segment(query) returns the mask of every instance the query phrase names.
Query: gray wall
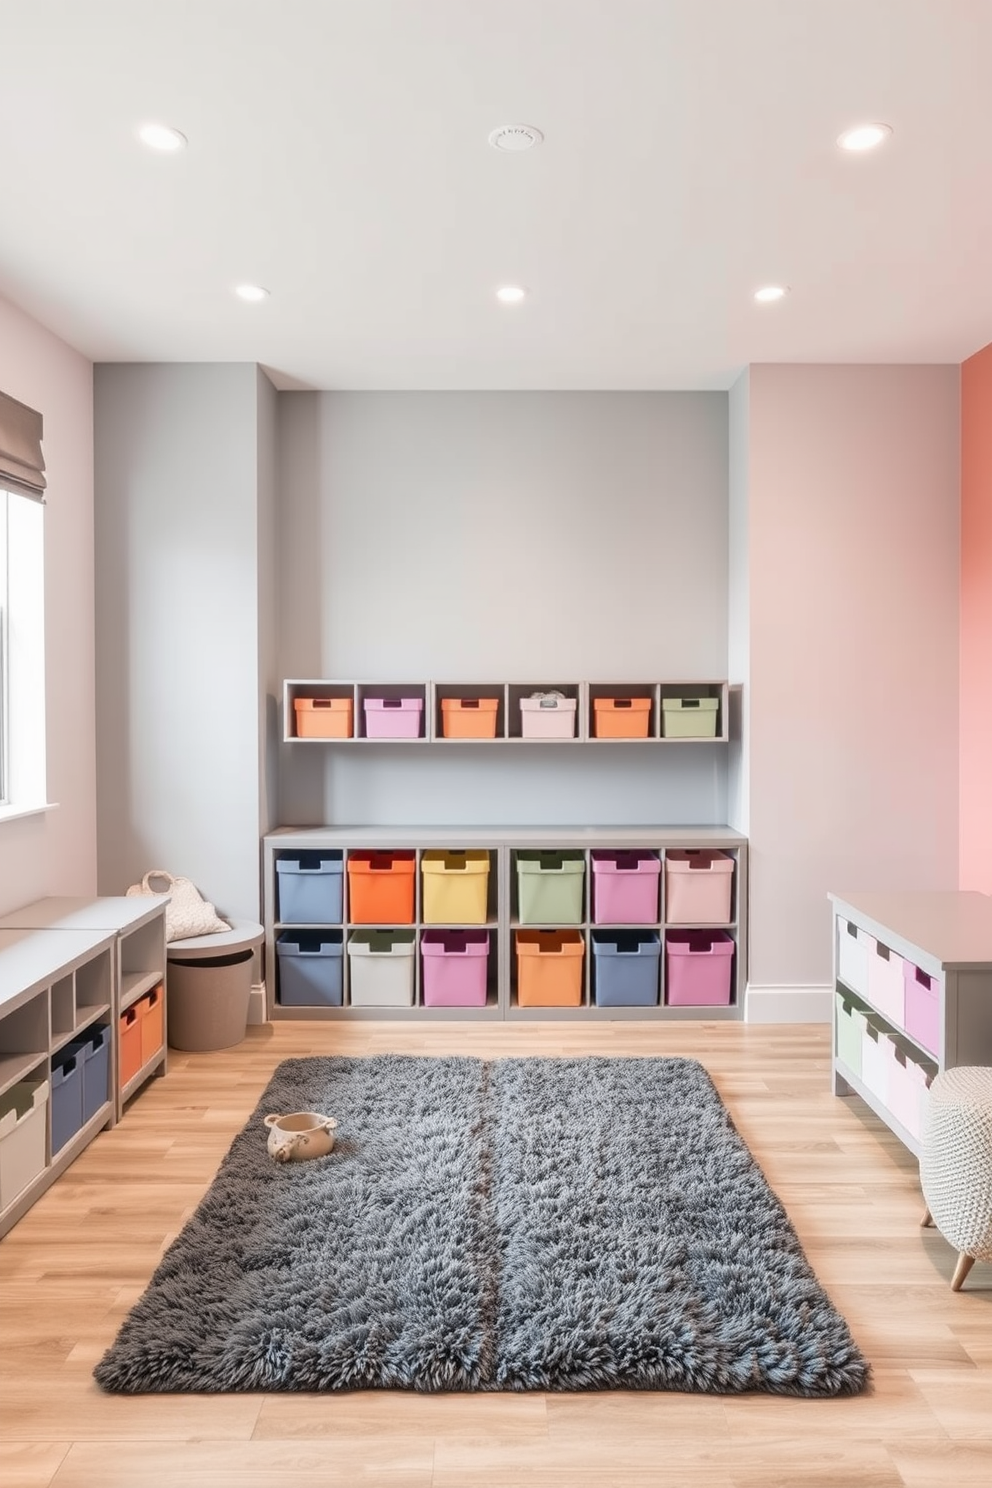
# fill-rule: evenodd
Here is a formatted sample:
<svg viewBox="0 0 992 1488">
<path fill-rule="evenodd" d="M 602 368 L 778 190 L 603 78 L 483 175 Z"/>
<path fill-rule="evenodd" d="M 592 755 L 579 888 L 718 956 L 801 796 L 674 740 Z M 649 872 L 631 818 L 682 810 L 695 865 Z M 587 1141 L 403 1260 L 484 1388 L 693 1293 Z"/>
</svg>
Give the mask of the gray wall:
<svg viewBox="0 0 992 1488">
<path fill-rule="evenodd" d="M 280 670 L 288 677 L 335 677 L 391 681 L 723 679 L 727 669 L 727 398 L 725 394 L 577 393 L 280 394 Z M 411 751 L 387 746 L 356 750 L 284 745 L 281 752 L 281 815 L 283 822 L 711 822 L 726 818 L 726 755 L 722 748 L 556 750 L 484 748 Z"/>
<path fill-rule="evenodd" d="M 272 608 L 271 587 L 260 581 L 260 511 L 272 509 L 271 472 L 259 497 L 259 451 L 272 446 L 272 406 L 260 434 L 258 371 L 254 365 L 134 365 L 100 365 L 95 371 L 98 892 L 115 895 L 153 866 L 190 877 L 223 913 L 257 918 L 259 911 L 259 836 L 264 824 L 260 799 L 260 602 Z"/>
<path fill-rule="evenodd" d="M 750 585 L 749 562 L 749 494 L 750 428 L 749 374 L 746 370 L 737 380 L 729 393 L 729 473 L 728 654 L 728 678 L 731 684 L 731 740 L 728 751 L 728 824 L 747 835 L 749 831 L 750 794 Z"/>
</svg>

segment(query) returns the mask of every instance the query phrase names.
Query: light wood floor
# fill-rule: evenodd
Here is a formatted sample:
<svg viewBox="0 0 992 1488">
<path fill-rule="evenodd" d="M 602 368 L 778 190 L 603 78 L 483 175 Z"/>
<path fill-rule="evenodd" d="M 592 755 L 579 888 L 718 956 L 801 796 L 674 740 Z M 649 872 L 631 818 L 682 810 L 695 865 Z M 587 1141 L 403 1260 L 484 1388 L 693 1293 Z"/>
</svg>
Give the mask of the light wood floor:
<svg viewBox="0 0 992 1488">
<path fill-rule="evenodd" d="M 0 1245 L 3 1327 L 0 1375 L 0 1481 L 13 1488 L 377 1488 L 773 1488 L 896 1488 L 967 1488 L 992 1484 L 992 1267 L 977 1265 L 960 1295 L 948 1290 L 955 1256 L 936 1232 L 920 1230 L 921 1205 L 914 1160 L 864 1107 L 830 1096 L 826 1029 L 697 1024 L 479 1027 L 287 1023 L 253 1030 L 243 1046 L 223 1054 L 171 1055 L 169 1075 L 141 1093 L 116 1131 L 103 1133 Z M 421 1397 L 390 1393 L 332 1396 L 108 1397 L 93 1385 L 90 1371 L 208 1183 L 279 1060 L 295 1054 L 388 1052 L 482 1054 L 685 1054 L 703 1061 L 791 1218 L 818 1275 L 875 1368 L 872 1393 L 840 1401 L 644 1394 Z"/>
</svg>

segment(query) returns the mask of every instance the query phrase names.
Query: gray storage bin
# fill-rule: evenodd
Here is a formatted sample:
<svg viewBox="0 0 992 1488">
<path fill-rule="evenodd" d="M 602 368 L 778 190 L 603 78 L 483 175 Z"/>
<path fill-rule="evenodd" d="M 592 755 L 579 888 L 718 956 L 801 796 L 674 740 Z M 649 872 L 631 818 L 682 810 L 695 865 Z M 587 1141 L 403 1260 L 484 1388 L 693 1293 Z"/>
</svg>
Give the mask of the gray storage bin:
<svg viewBox="0 0 992 1488">
<path fill-rule="evenodd" d="M 64 1052 L 78 1055 L 81 1065 L 82 1124 L 86 1124 L 110 1098 L 109 1087 L 110 1028 L 106 1025 L 96 1025 L 82 1038 L 75 1040 L 65 1048 Z"/>
<path fill-rule="evenodd" d="M 284 1006 L 341 1006 L 343 983 L 343 931 L 286 932 L 280 935 L 276 943 L 278 963 L 278 1002 Z"/>
<path fill-rule="evenodd" d="M 51 1148 L 53 1157 L 76 1135 L 83 1125 L 82 1056 L 80 1052 L 72 1053 L 63 1050 L 53 1057 L 51 1069 Z"/>
<path fill-rule="evenodd" d="M 241 1043 L 245 1037 L 251 997 L 253 948 L 247 947 L 225 955 L 208 957 L 168 953 L 168 1044 L 178 1050 L 199 1052 L 226 1049 Z"/>
<path fill-rule="evenodd" d="M 594 994 L 596 1006 L 653 1006 L 659 1003 L 661 942 L 659 934 L 652 930 L 592 931 Z"/>
<path fill-rule="evenodd" d="M 340 923 L 343 919 L 343 851 L 310 850 L 278 857 L 276 861 L 278 892 L 278 918 L 281 923 L 302 924 Z"/>
</svg>

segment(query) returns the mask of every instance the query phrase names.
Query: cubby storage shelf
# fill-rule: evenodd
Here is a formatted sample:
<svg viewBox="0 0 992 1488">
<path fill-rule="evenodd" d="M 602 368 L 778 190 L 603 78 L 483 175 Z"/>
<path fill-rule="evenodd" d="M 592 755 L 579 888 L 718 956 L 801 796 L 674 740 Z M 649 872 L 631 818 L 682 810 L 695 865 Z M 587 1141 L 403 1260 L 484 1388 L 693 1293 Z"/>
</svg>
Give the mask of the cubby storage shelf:
<svg viewBox="0 0 992 1488">
<path fill-rule="evenodd" d="M 271 1019 L 454 1019 L 485 1020 L 652 1019 L 721 1021 L 741 1018 L 746 974 L 747 839 L 726 826 L 482 827 L 427 826 L 396 828 L 357 826 L 347 827 L 279 828 L 263 840 L 267 1016 Z M 422 916 L 423 880 L 421 870 L 424 853 L 432 851 L 488 851 L 490 859 L 486 924 L 470 925 L 491 936 L 485 1007 L 425 1006 L 423 999 L 422 935 L 429 930 L 470 927 L 464 922 L 427 922 Z M 408 923 L 382 922 L 381 927 L 414 931 L 414 988 L 412 1006 L 351 1005 L 348 936 L 377 927 L 349 919 L 348 856 L 371 852 L 414 852 L 415 858 L 413 919 Z M 583 939 L 581 1003 L 575 1006 L 519 1006 L 516 994 L 517 976 L 514 937 L 519 929 L 566 928 L 578 931 Z M 673 1005 L 666 1002 L 665 933 L 690 929 L 723 930 L 733 941 L 729 1004 Z M 627 929 L 654 933 L 660 940 L 658 1002 L 653 1005 L 597 1006 L 592 934 Z M 715 849 L 733 860 L 731 911 L 726 921 L 688 924 L 666 918 L 664 858 L 667 851 Z M 598 922 L 593 918 L 592 859 L 593 850 L 641 851 L 658 857 L 658 910 L 650 922 Z M 341 1004 L 283 1005 L 279 1000 L 280 970 L 276 944 L 281 933 L 314 933 L 324 929 L 341 942 Z M 583 860 L 582 915 L 574 920 L 520 921 L 515 854 L 535 852 L 578 853 Z M 342 894 L 338 915 L 325 921 L 294 922 L 280 917 L 278 861 L 306 854 L 340 855 Z"/>
<path fill-rule="evenodd" d="M 977 892 L 948 891 L 845 895 L 832 893 L 835 1006 L 832 1021 L 832 1083 L 835 1096 L 858 1095 L 914 1155 L 920 1155 L 924 1097 L 923 1078 L 959 1065 L 992 1065 L 992 899 Z M 920 1092 L 920 1103 L 906 1100 L 904 1078 L 911 1064 Z M 914 992 L 926 990 L 925 1018 L 918 1021 Z M 858 1071 L 850 1066 L 867 1049 L 865 1069 Z"/>
<path fill-rule="evenodd" d="M 48 1096 L 28 1127 L 19 1125 L 11 1135 L 16 1146 L 0 1153 L 3 1205 L 0 1211 L 0 1235 L 7 1232 L 104 1127 L 113 1126 L 123 1113 L 124 1104 L 154 1074 L 165 1069 L 166 1047 L 163 998 L 163 1041 L 122 1090 L 119 1079 L 119 1016 L 124 1007 L 165 979 L 165 900 L 122 896 L 103 899 L 46 898 L 0 919 L 0 1098 L 20 1082 L 48 1082 Z M 71 1126 L 59 1125 L 66 1138 L 55 1145 L 53 1132 L 54 1090 L 53 1068 L 66 1066 L 66 1048 L 104 1024 L 110 1033 L 88 1039 L 88 1050 L 75 1051 L 78 1112 Z M 8 1193 L 9 1165 L 17 1192 Z M 105 1079 L 105 1099 L 98 1099 Z"/>
<path fill-rule="evenodd" d="M 682 745 L 722 743 L 729 740 L 729 683 L 711 680 L 617 682 L 542 680 L 530 681 L 377 682 L 328 679 L 286 679 L 283 683 L 283 735 L 285 742 L 357 747 L 387 744 L 497 745 Z M 647 735 L 599 737 L 595 728 L 596 702 L 612 698 L 646 700 Z M 369 735 L 365 706 L 366 699 L 415 700 L 420 704 L 416 734 Z M 494 733 L 446 737 L 443 719 L 445 701 L 475 702 L 480 699 L 496 700 Z M 574 719 L 574 732 L 548 736 L 524 731 L 553 726 L 543 719 L 525 724 L 520 704 L 534 693 L 562 693 L 563 729 Z M 699 702 L 704 731 L 714 724 L 715 732 L 693 733 L 694 721 L 688 710 L 679 720 L 673 717 L 669 727 L 681 730 L 677 735 L 666 733 L 665 701 L 686 700 L 690 708 Z M 324 704 L 323 721 L 307 714 L 304 728 L 327 728 L 326 734 L 305 734 L 297 728 L 297 703 L 307 700 Z"/>
</svg>

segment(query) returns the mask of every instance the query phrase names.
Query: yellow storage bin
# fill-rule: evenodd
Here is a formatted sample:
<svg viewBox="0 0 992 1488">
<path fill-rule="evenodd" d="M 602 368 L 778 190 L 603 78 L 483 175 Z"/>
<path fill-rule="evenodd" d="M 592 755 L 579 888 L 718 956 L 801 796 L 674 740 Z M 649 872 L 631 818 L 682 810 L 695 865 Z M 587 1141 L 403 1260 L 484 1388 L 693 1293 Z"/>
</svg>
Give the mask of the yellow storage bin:
<svg viewBox="0 0 992 1488">
<path fill-rule="evenodd" d="M 423 893 L 422 922 L 426 924 L 485 924 L 487 920 L 488 886 L 491 854 L 485 850 L 450 851 L 433 850 L 424 852 L 421 859 Z"/>
</svg>

